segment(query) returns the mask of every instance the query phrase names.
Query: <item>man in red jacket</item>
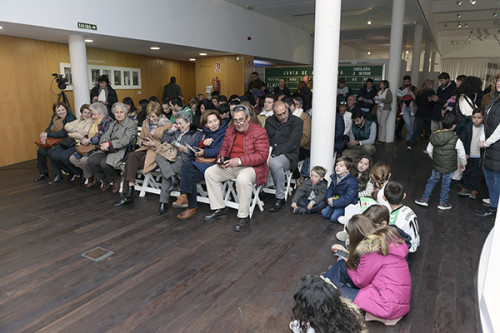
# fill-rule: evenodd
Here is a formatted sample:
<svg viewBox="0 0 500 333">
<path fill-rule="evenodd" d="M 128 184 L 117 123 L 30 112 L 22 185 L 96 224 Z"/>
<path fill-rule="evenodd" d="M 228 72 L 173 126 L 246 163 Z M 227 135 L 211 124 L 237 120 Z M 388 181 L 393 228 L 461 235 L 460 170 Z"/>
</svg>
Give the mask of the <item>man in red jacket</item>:
<svg viewBox="0 0 500 333">
<path fill-rule="evenodd" d="M 269 143 L 266 131 L 260 126 L 251 121 L 249 110 L 244 105 L 239 105 L 234 108 L 233 119 L 234 124 L 227 129 L 224 140 L 217 159 L 217 164 L 207 169 L 205 173 L 205 177 L 211 208 L 214 212 L 204 218 L 206 222 L 228 217 L 228 211 L 223 199 L 222 182 L 232 179 L 236 179 L 236 187 L 239 203 L 238 220 L 233 231 L 240 232 L 244 231 L 249 227 L 250 221 L 249 212 L 252 196 L 252 190 L 255 185 L 259 186 L 267 182 L 268 172 L 267 160 L 269 153 Z"/>
</svg>

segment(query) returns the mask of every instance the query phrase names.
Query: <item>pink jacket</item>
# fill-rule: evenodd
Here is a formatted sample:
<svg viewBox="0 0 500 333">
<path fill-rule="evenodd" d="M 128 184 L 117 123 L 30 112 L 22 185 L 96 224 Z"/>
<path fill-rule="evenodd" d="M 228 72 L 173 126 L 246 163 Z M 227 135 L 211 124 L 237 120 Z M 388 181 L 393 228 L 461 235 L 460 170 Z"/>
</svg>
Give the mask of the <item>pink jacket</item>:
<svg viewBox="0 0 500 333">
<path fill-rule="evenodd" d="M 249 125 L 244 134 L 244 156 L 240 158 L 242 163 L 241 166 L 251 166 L 254 168 L 256 175 L 256 183 L 258 187 L 267 181 L 268 173 L 268 168 L 267 161 L 269 154 L 269 142 L 266 130 L 260 126 L 251 121 L 250 120 Z M 226 131 L 223 143 L 218 155 L 217 160 L 222 156 L 229 156 L 235 140 L 236 134 L 235 126 L 231 125 Z"/>
<path fill-rule="evenodd" d="M 408 313 L 410 309 L 411 289 L 411 277 L 408 265 L 405 258 L 408 253 L 408 247 L 404 244 L 391 243 L 389 247 L 389 253 L 384 256 L 379 251 L 381 238 L 372 235 L 361 242 L 356 249 L 360 256 L 360 262 L 356 270 L 347 269 L 349 276 L 355 285 L 361 289 L 354 300 L 354 304 L 366 311 L 376 316 L 386 319 L 397 319 Z"/>
</svg>

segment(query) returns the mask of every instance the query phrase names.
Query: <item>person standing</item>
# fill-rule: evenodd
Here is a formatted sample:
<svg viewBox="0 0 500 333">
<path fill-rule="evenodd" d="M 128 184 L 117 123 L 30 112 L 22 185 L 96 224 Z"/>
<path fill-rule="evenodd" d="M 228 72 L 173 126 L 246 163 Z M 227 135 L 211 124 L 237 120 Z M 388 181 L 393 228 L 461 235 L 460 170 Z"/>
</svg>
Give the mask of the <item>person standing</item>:
<svg viewBox="0 0 500 333">
<path fill-rule="evenodd" d="M 98 85 L 94 86 L 91 91 L 90 98 L 92 103 L 98 102 L 102 102 L 108 108 L 108 112 L 113 118 L 114 116 L 111 112 L 111 108 L 114 103 L 118 102 L 116 91 L 111 87 L 108 76 L 106 75 L 101 75 L 98 79 Z"/>
<path fill-rule="evenodd" d="M 278 86 L 274 88 L 273 93 L 276 95 L 274 96 L 279 96 L 283 95 L 288 96 L 290 95 L 290 91 L 288 87 L 285 86 L 285 80 L 282 78 L 279 79 L 279 84 Z"/>
<path fill-rule="evenodd" d="M 442 72 L 438 77 L 440 84 L 439 88 L 437 90 L 436 94 L 429 98 L 429 100 L 435 102 L 432 112 L 431 125 L 431 132 L 434 132 L 442 128 L 441 127 L 442 109 L 447 102 L 452 96 L 456 88 L 456 85 L 454 81 L 450 81 L 450 77 L 448 73 Z"/>
<path fill-rule="evenodd" d="M 377 92 L 374 86 L 374 82 L 372 78 L 368 78 L 365 85 L 359 90 L 357 98 L 359 106 L 363 114 L 364 119 L 368 120 L 372 120 L 372 116 L 371 113 L 374 106 L 374 97 L 376 96 Z"/>
<path fill-rule="evenodd" d="M 173 76 L 170 79 L 170 83 L 164 86 L 164 92 L 163 90 L 162 100 L 164 100 L 167 98 L 172 99 L 170 100 L 175 99 L 179 97 L 183 97 L 180 86 L 176 84 L 176 78 L 177 77 Z"/>
<path fill-rule="evenodd" d="M 392 98 L 393 100 L 392 94 L 389 88 L 389 82 L 386 80 L 382 80 L 380 83 L 380 89 L 374 100 L 377 105 L 377 120 L 379 128 L 377 144 L 385 144 L 386 136 L 386 131 L 387 121 L 391 108 Z"/>
</svg>

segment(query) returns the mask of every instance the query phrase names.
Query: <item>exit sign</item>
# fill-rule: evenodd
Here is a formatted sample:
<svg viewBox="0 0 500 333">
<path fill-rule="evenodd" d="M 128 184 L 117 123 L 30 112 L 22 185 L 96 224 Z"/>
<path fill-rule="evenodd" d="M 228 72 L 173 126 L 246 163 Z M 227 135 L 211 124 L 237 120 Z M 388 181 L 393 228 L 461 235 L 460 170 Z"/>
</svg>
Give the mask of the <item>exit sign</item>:
<svg viewBox="0 0 500 333">
<path fill-rule="evenodd" d="M 78 22 L 77 24 L 78 28 L 83 29 L 92 30 L 97 31 L 97 25 L 86 23 Z"/>
</svg>

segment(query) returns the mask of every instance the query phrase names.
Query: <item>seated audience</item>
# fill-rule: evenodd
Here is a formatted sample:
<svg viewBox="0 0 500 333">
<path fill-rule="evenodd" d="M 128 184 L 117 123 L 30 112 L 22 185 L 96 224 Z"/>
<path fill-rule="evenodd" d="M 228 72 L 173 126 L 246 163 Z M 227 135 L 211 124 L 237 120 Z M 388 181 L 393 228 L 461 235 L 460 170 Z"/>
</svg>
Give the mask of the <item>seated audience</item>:
<svg viewBox="0 0 500 333">
<path fill-rule="evenodd" d="M 144 99 L 143 99 L 138 102 L 138 110 L 139 112 L 137 117 L 138 121 L 137 126 L 140 127 L 141 127 L 144 120 L 146 119 L 147 115 L 147 106 L 149 102 L 148 100 Z"/>
<path fill-rule="evenodd" d="M 267 118 L 272 116 L 273 114 L 273 108 L 275 101 L 275 96 L 271 94 L 266 94 L 268 95 L 262 96 L 264 98 L 264 102 L 263 107 L 261 111 L 258 115 L 258 118 L 263 127 L 265 127 L 265 123 Z"/>
<path fill-rule="evenodd" d="M 177 215 L 177 219 L 186 220 L 196 215 L 197 211 L 197 183 L 203 181 L 205 170 L 214 164 L 222 145 L 227 127 L 227 125 L 216 110 L 208 110 L 202 114 L 201 123 L 203 130 L 199 135 L 193 146 L 197 151 L 195 154 L 196 158 L 195 161 L 186 161 L 181 168 L 180 191 L 181 194 L 172 205 L 175 208 L 186 208 L 183 212 Z"/>
<path fill-rule="evenodd" d="M 171 118 L 170 116 L 170 121 L 175 124 L 176 119 L 175 114 L 181 111 L 187 111 L 191 115 L 192 119 L 195 119 L 194 111 L 192 110 L 187 106 L 185 106 L 181 98 L 176 98 L 169 101 L 172 114 Z"/>
<path fill-rule="evenodd" d="M 138 118 L 139 112 L 135 106 L 135 105 L 131 97 L 126 97 L 121 101 L 126 105 L 127 109 L 127 116 L 137 124 L 138 124 Z"/>
<path fill-rule="evenodd" d="M 252 190 L 255 185 L 260 186 L 266 182 L 268 175 L 267 161 L 269 154 L 269 142 L 265 130 L 251 120 L 250 112 L 246 106 L 241 105 L 234 108 L 233 121 L 234 125 L 230 125 L 226 132 L 222 146 L 217 159 L 217 164 L 207 169 L 205 173 L 205 178 L 210 201 L 210 207 L 214 212 L 204 218 L 206 222 L 228 217 L 228 210 L 224 203 L 222 189 L 222 182 L 231 179 L 236 179 L 236 189 L 239 201 L 238 218 L 234 231 L 239 232 L 246 231 L 250 224 L 250 206 L 252 198 Z"/>
<path fill-rule="evenodd" d="M 198 128 L 202 128 L 200 123 L 202 115 L 206 110 L 217 110 L 216 106 L 209 100 L 207 99 L 203 99 L 205 100 L 200 100 L 199 104 L 198 104 L 194 114 L 193 121 L 193 125 L 194 125 Z"/>
<path fill-rule="evenodd" d="M 328 185 L 327 181 L 324 178 L 326 174 L 326 170 L 320 166 L 314 166 L 311 171 L 311 177 L 304 181 L 301 187 L 296 192 L 292 200 L 291 206 L 293 210 L 293 214 L 308 214 L 321 212 L 326 207 L 325 196 L 327 191 Z"/>
<path fill-rule="evenodd" d="M 170 193 L 177 188 L 179 184 L 179 180 L 175 175 L 180 173 L 183 163 L 194 159 L 194 153 L 189 149 L 187 145 L 192 146 L 199 134 L 196 127 L 193 124 L 191 114 L 185 110 L 174 113 L 175 123 L 171 128 L 165 131 L 161 139 L 161 143 L 155 160 L 163 175 L 160 196 L 160 206 L 158 212 L 158 216 L 166 213 L 169 207 L 168 202 L 170 197 Z"/>
</svg>

